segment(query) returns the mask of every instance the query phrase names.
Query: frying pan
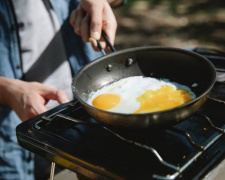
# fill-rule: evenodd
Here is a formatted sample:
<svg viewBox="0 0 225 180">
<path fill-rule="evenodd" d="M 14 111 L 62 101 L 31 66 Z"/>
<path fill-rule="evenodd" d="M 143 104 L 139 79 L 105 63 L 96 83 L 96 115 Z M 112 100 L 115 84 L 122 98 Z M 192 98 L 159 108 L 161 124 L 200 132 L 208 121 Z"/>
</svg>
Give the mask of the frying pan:
<svg viewBox="0 0 225 180">
<path fill-rule="evenodd" d="M 135 48 L 131 48 L 110 53 L 91 62 L 85 66 L 73 77 L 72 84 L 72 90 L 75 97 L 81 104 L 88 114 L 99 122 L 109 127 L 136 129 L 140 129 L 161 128 L 170 126 L 186 119 L 198 110 L 203 104 L 207 98 L 215 82 L 216 72 L 212 63 L 204 57 L 193 52 L 177 48 L 165 47 L 137 47 Z M 157 78 L 166 78 L 173 82 L 176 82 L 188 86 L 196 95 L 197 98 L 183 105 L 170 109 L 158 112 L 138 114 L 127 114 L 110 112 L 96 108 L 86 103 L 91 91 L 96 91 L 106 85 L 110 84 L 123 78 L 129 77 L 132 76 L 141 76 Z M 133 88 L 135 88 L 135 83 Z"/>
</svg>

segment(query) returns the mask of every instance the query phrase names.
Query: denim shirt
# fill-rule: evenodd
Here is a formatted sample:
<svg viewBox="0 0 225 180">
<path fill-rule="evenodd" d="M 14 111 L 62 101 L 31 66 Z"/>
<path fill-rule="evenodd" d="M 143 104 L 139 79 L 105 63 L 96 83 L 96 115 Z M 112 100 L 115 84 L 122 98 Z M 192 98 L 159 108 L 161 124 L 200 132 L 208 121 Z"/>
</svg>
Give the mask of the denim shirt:
<svg viewBox="0 0 225 180">
<path fill-rule="evenodd" d="M 13 110 L 9 108 L 0 105 L 0 179 L 10 179 L 33 180 L 33 159 L 31 154 L 26 150 L 20 147 L 17 143 L 15 128 L 21 121 Z M 22 69 L 20 49 L 20 42 L 17 31 L 21 24 L 17 24 L 11 1 L 9 0 L 0 0 L 0 72 L 0 76 L 11 78 L 22 79 L 23 75 Z M 72 10 L 77 7 L 79 0 L 50 0 L 51 4 L 57 15 L 62 29 L 62 35 L 64 39 L 68 57 L 74 74 L 83 66 L 87 63 L 99 57 L 101 54 L 93 51 L 89 43 L 83 43 L 82 38 L 74 33 L 73 29 L 69 22 L 69 16 Z"/>
</svg>

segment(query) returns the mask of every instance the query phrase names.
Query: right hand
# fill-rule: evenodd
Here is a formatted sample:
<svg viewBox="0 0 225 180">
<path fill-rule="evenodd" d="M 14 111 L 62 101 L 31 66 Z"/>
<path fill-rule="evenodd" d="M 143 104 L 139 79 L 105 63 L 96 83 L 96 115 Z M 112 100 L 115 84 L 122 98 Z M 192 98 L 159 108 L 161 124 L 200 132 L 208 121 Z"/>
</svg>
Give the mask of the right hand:
<svg viewBox="0 0 225 180">
<path fill-rule="evenodd" d="M 0 77 L 0 82 L 1 80 L 0 86 L 1 90 L 0 91 L 0 103 L 11 108 L 15 111 L 22 121 L 23 121 L 27 120 L 44 112 L 48 110 L 45 106 L 48 102 L 50 100 L 54 100 L 58 101 L 59 104 L 62 104 L 68 102 L 69 100 L 66 94 L 61 90 L 59 90 L 49 87 L 37 82 L 26 82 L 21 80 L 13 79 L 9 79 L 2 77 Z"/>
<path fill-rule="evenodd" d="M 115 37 L 117 26 L 117 22 L 111 7 L 110 6 L 107 0 L 81 0 L 79 5 L 78 5 L 77 9 L 73 10 L 70 16 L 70 22 L 74 29 L 75 33 L 81 36 L 84 42 L 91 42 L 92 46 L 94 50 L 99 51 L 96 40 L 100 40 L 102 30 L 104 31 L 112 44 L 114 44 Z M 108 47 L 106 42 L 102 38 L 101 40 L 101 46 L 105 49 Z"/>
</svg>

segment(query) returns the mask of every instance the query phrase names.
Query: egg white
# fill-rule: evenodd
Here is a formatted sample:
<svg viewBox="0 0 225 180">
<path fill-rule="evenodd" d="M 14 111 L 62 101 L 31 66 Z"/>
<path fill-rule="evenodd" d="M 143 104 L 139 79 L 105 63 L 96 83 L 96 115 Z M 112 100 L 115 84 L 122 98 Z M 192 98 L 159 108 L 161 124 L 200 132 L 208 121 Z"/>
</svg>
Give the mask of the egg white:
<svg viewBox="0 0 225 180">
<path fill-rule="evenodd" d="M 189 87 L 173 82 L 171 82 L 167 79 L 158 79 L 149 77 L 137 76 L 133 76 L 131 77 L 125 78 L 108 85 L 107 85 L 95 92 L 91 92 L 89 97 L 90 97 L 87 102 L 90 105 L 92 105 L 93 100 L 98 96 L 102 94 L 114 94 L 119 96 L 120 98 L 120 103 L 115 107 L 109 110 L 108 111 L 120 113 L 125 113 L 127 114 L 132 113 L 137 110 L 140 106 L 140 101 L 139 103 L 136 99 L 140 96 L 147 90 L 155 90 L 160 89 L 162 85 L 167 85 L 173 87 L 177 89 L 184 89 L 188 91 L 193 99 L 196 98 L 195 94 L 193 93 Z"/>
</svg>

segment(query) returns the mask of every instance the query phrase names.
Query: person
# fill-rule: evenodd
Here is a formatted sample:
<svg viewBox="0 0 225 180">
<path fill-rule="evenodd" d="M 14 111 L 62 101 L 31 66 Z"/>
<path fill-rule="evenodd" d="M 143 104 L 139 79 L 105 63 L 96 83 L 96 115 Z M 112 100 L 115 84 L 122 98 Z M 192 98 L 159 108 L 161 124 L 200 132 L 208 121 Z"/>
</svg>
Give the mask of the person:
<svg viewBox="0 0 225 180">
<path fill-rule="evenodd" d="M 73 99 L 72 92 L 70 86 L 72 80 L 72 76 L 83 66 L 87 63 L 101 56 L 97 46 L 96 40 L 101 40 L 101 44 L 104 49 L 108 48 L 106 43 L 101 36 L 103 30 L 113 44 L 114 43 L 117 24 L 112 8 L 122 4 L 123 0 L 35 0 L 1 0 L 0 4 L 0 108 L 0 179 L 30 180 L 34 179 L 34 155 L 17 144 L 17 141 L 15 129 L 18 124 L 46 111 L 58 105 L 69 101 Z"/>
</svg>

